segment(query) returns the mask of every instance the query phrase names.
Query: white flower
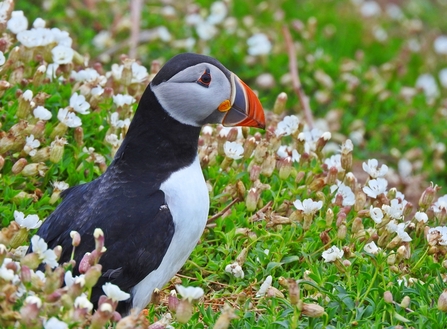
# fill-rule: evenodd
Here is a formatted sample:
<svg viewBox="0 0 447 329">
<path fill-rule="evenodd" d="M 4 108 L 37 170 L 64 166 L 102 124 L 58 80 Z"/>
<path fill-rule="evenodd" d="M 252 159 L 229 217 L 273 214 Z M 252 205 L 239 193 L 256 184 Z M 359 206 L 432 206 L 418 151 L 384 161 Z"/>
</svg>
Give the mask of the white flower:
<svg viewBox="0 0 447 329">
<path fill-rule="evenodd" d="M 56 73 L 59 66 L 59 64 L 53 63 L 52 63 L 47 66 L 46 73 L 47 78 L 50 78 L 48 79 L 53 80 L 55 77 L 56 79 Z"/>
<path fill-rule="evenodd" d="M 110 123 L 113 127 L 119 128 L 128 127 L 130 124 L 130 120 L 131 119 L 127 118 L 124 120 L 119 120 L 119 113 L 117 112 L 115 112 L 111 114 Z"/>
<path fill-rule="evenodd" d="M 409 177 L 411 174 L 413 168 L 412 164 L 409 160 L 405 158 L 401 158 L 398 162 L 398 171 L 400 176 L 404 178 Z"/>
<path fill-rule="evenodd" d="M 88 110 L 90 108 L 90 104 L 86 101 L 84 96 L 83 95 L 79 95 L 75 92 L 71 97 L 69 102 L 71 107 L 77 112 L 84 115 L 90 113 Z"/>
<path fill-rule="evenodd" d="M 29 154 L 30 156 L 34 156 L 37 152 L 36 147 L 37 149 L 40 145 L 40 141 L 35 139 L 33 134 L 32 134 L 24 139 L 27 141 L 23 149 L 25 153 Z"/>
<path fill-rule="evenodd" d="M 185 287 L 181 285 L 176 285 L 176 289 L 179 294 L 182 295 L 183 300 L 187 300 L 191 302 L 200 298 L 204 295 L 204 291 L 202 288 L 198 287 Z"/>
<path fill-rule="evenodd" d="M 406 200 L 401 200 L 396 198 L 390 201 L 390 205 L 384 205 L 383 204 L 382 209 L 390 218 L 397 219 L 401 219 L 403 215 L 403 211 L 407 202 Z"/>
<path fill-rule="evenodd" d="M 438 86 L 434 77 L 430 74 L 422 74 L 417 78 L 416 85 L 417 88 L 421 88 L 424 92 L 425 95 L 428 100 L 430 100 L 439 96 L 439 91 Z"/>
<path fill-rule="evenodd" d="M 46 22 L 42 18 L 38 17 L 38 19 L 37 17 L 33 23 L 33 27 L 36 28 L 45 28 Z"/>
<path fill-rule="evenodd" d="M 415 218 L 418 222 L 422 222 L 426 223 L 428 221 L 428 217 L 426 213 L 424 212 L 418 212 L 420 211 L 416 212 L 415 216 L 414 216 Z"/>
<path fill-rule="evenodd" d="M 381 11 L 381 9 L 377 2 L 373 1 L 367 1 L 363 2 L 360 8 L 361 15 L 365 17 L 369 17 L 376 16 L 380 15 Z"/>
<path fill-rule="evenodd" d="M 104 92 L 104 88 L 100 87 L 102 86 L 98 86 L 91 89 L 91 95 L 94 96 L 99 96 L 103 94 Z"/>
<path fill-rule="evenodd" d="M 33 97 L 33 93 L 32 91 L 28 89 L 29 90 L 27 90 L 22 94 L 22 98 L 27 101 L 30 102 L 31 102 Z"/>
<path fill-rule="evenodd" d="M 304 147 L 304 152 L 309 153 L 316 150 L 316 144 L 320 137 L 322 137 L 324 133 L 319 129 L 315 128 L 309 131 L 308 130 L 300 133 L 298 136 L 298 140 L 302 142 L 305 142 Z"/>
<path fill-rule="evenodd" d="M 250 37 L 247 41 L 247 43 L 249 47 L 248 51 L 249 55 L 253 56 L 264 55 L 269 54 L 272 48 L 272 45 L 268 38 L 265 34 L 261 33 L 257 33 Z"/>
<path fill-rule="evenodd" d="M 22 212 L 14 210 L 14 220 L 22 227 L 28 229 L 26 230 L 36 229 L 40 227 L 42 223 L 41 219 L 40 221 L 38 215 L 29 215 L 25 217 L 25 216 Z"/>
<path fill-rule="evenodd" d="M 82 309 L 87 309 L 89 313 L 93 309 L 93 305 L 89 300 L 85 294 L 82 294 L 76 298 L 74 302 L 74 304 L 75 308 Z"/>
<path fill-rule="evenodd" d="M 25 298 L 24 304 L 35 304 L 39 309 L 42 305 L 42 302 L 40 298 L 36 296 L 32 295 Z"/>
<path fill-rule="evenodd" d="M 343 172 L 344 170 L 341 164 L 341 154 L 334 154 L 336 155 L 332 155 L 331 157 L 324 160 L 324 164 L 326 164 L 327 168 L 330 169 L 334 167 L 336 168 L 338 172 Z"/>
<path fill-rule="evenodd" d="M 216 1 L 211 5 L 210 10 L 210 14 L 207 19 L 207 21 L 211 24 L 215 25 L 216 24 L 222 23 L 225 18 L 227 15 L 228 11 L 227 7 L 224 2 L 220 1 Z"/>
<path fill-rule="evenodd" d="M 241 127 L 226 127 L 219 125 L 220 130 L 219 132 L 219 136 L 222 137 L 227 137 L 232 130 L 236 129 L 237 131 L 237 139 L 242 139 L 243 137 L 243 135 Z"/>
<path fill-rule="evenodd" d="M 378 179 L 373 179 L 368 182 L 368 186 L 364 186 L 363 189 L 364 193 L 366 193 L 369 197 L 374 198 L 375 198 L 379 195 L 386 192 L 387 185 L 388 183 L 386 179 L 382 178 L 376 178 Z"/>
<path fill-rule="evenodd" d="M 53 62 L 56 64 L 67 64 L 71 63 L 73 59 L 74 53 L 73 49 L 69 47 L 61 45 L 58 45 L 51 50 Z"/>
<path fill-rule="evenodd" d="M 57 118 L 63 123 L 69 127 L 72 128 L 78 127 L 82 125 L 82 120 L 78 117 L 77 117 L 75 113 L 69 112 L 68 108 L 63 109 L 61 108 L 58 113 Z"/>
<path fill-rule="evenodd" d="M 374 241 L 371 241 L 371 242 L 365 245 L 364 248 L 365 251 L 372 254 L 377 254 L 379 252 L 380 248 L 378 248 Z"/>
<path fill-rule="evenodd" d="M 382 221 L 384 215 L 381 209 L 377 207 L 373 207 L 371 204 L 370 209 L 370 216 L 374 221 L 375 223 L 380 224 Z"/>
<path fill-rule="evenodd" d="M 301 156 L 296 149 L 292 149 L 292 147 L 283 145 L 278 148 L 277 154 L 281 159 L 290 158 L 291 158 L 292 162 L 299 162 L 301 157 Z"/>
<path fill-rule="evenodd" d="M 50 249 L 48 249 L 47 244 L 44 240 L 37 235 L 34 235 L 31 239 L 31 241 L 33 252 L 37 254 L 40 258 L 42 262 L 47 264 L 51 266 L 53 268 L 57 266 L 58 266 L 58 264 L 56 260 L 57 257 L 54 251 Z"/>
<path fill-rule="evenodd" d="M 332 246 L 332 247 L 326 250 L 322 253 L 322 257 L 324 258 L 324 262 L 332 262 L 336 260 L 336 259 L 340 259 L 343 257 L 344 251 L 335 246 Z"/>
<path fill-rule="evenodd" d="M 299 123 L 299 119 L 296 115 L 293 115 L 289 116 L 285 116 L 283 120 L 279 122 L 275 131 L 275 135 L 279 137 L 283 136 L 287 136 L 292 134 L 298 129 Z"/>
<path fill-rule="evenodd" d="M 110 32 L 108 31 L 102 30 L 104 31 L 100 31 L 93 39 L 92 42 L 94 46 L 100 50 L 106 49 L 107 47 L 111 46 L 114 42 Z"/>
<path fill-rule="evenodd" d="M 58 45 L 67 47 L 71 47 L 72 43 L 72 40 L 67 31 L 61 31 L 60 29 L 56 28 L 52 28 L 51 30 L 54 40 Z"/>
<path fill-rule="evenodd" d="M 14 3 L 14 1 L 10 0 L 5 0 L 7 1 L 2 1 L 0 4 L 0 23 L 4 23 L 3 24 L 7 23 L 8 15 L 11 8 L 12 10 Z"/>
<path fill-rule="evenodd" d="M 3 66 L 6 61 L 6 59 L 3 52 L 1 50 L 0 53 L 0 67 L 2 64 Z"/>
<path fill-rule="evenodd" d="M 225 155 L 229 158 L 236 160 L 240 159 L 243 157 L 244 149 L 242 145 L 236 142 L 234 142 L 226 141 L 224 144 L 224 149 Z"/>
<path fill-rule="evenodd" d="M 130 105 L 134 103 L 136 99 L 129 95 L 117 94 L 118 95 L 113 95 L 113 102 L 119 107 L 121 107 L 125 105 Z"/>
<path fill-rule="evenodd" d="M 26 48 L 32 48 L 42 46 L 46 46 L 54 42 L 54 36 L 49 29 L 43 28 L 34 28 L 30 30 L 24 30 L 17 34 L 17 40 L 23 44 Z"/>
<path fill-rule="evenodd" d="M 431 228 L 428 230 L 427 239 L 430 242 L 432 234 L 433 235 L 439 234 L 440 236 L 438 241 L 439 243 L 439 245 L 447 245 L 447 227 L 445 226 L 437 226 L 439 227 Z"/>
<path fill-rule="evenodd" d="M 7 23 L 7 27 L 12 33 L 17 34 L 22 31 L 27 30 L 28 26 L 28 21 L 26 17 L 24 16 L 23 11 L 13 11 L 11 14 L 11 18 L 9 19 Z"/>
<path fill-rule="evenodd" d="M 272 277 L 270 274 L 264 281 L 260 287 L 257 293 L 256 292 L 256 297 L 261 297 L 265 295 L 267 291 L 271 286 L 272 282 Z"/>
<path fill-rule="evenodd" d="M 351 206 L 355 204 L 355 196 L 350 187 L 345 185 L 344 183 L 340 183 L 337 185 L 333 185 L 330 187 L 331 193 L 335 193 L 333 192 L 336 191 L 335 195 L 332 201 L 334 203 L 336 199 L 337 195 L 341 195 L 343 199 L 342 204 L 342 206 Z"/>
<path fill-rule="evenodd" d="M 438 200 L 434 203 L 432 207 L 434 212 L 437 213 L 441 212 L 443 210 L 447 210 L 447 194 L 443 196 L 438 198 Z"/>
<path fill-rule="evenodd" d="M 390 3 L 386 5 L 386 9 L 387 15 L 391 18 L 395 20 L 400 20 L 404 18 L 404 15 L 401 9 L 398 5 L 391 3 Z"/>
<path fill-rule="evenodd" d="M 15 278 L 15 274 L 13 270 L 6 267 L 6 265 L 13 261 L 9 258 L 5 258 L 2 265 L 0 267 L 0 278 L 1 278 L 6 281 L 13 281 Z M 2 244 L 0 244 L 0 251 L 2 251 L 2 253 L 6 253 L 6 247 Z"/>
<path fill-rule="evenodd" d="M 242 267 L 237 262 L 233 262 L 235 263 L 230 264 L 225 267 L 225 271 L 234 275 L 234 277 L 243 279 L 244 277 L 244 273 Z"/>
<path fill-rule="evenodd" d="M 441 35 L 437 37 L 434 42 L 434 48 L 436 53 L 443 55 L 447 55 L 447 36 L 445 35 Z"/>
<path fill-rule="evenodd" d="M 445 88 L 447 88 L 447 68 L 444 68 L 439 71 L 439 78 L 441 85 Z"/>
<path fill-rule="evenodd" d="M 51 119 L 52 115 L 52 113 L 47 109 L 42 106 L 37 106 L 33 111 L 33 113 L 34 117 L 38 119 L 47 121 Z"/>
<path fill-rule="evenodd" d="M 158 37 L 161 41 L 168 42 L 172 40 L 172 37 L 168 29 L 164 26 L 160 26 L 156 29 Z"/>
<path fill-rule="evenodd" d="M 68 329 L 68 324 L 54 317 L 52 317 L 46 321 L 44 325 L 44 329 Z"/>
<path fill-rule="evenodd" d="M 306 199 L 302 202 L 298 199 L 294 202 L 293 203 L 295 207 L 299 210 L 303 211 L 304 214 L 308 214 L 312 215 L 322 208 L 324 202 L 320 201 L 313 201 L 313 200 L 309 198 L 307 199 Z"/>
<path fill-rule="evenodd" d="M 368 173 L 371 178 L 375 179 L 379 177 L 383 177 L 388 171 L 388 167 L 384 164 L 378 168 L 378 161 L 375 159 L 370 159 L 366 161 L 368 162 L 367 163 L 363 162 L 362 167 L 365 172 Z"/>
<path fill-rule="evenodd" d="M 195 25 L 197 34 L 199 38 L 206 41 L 211 39 L 216 36 L 216 35 L 218 31 L 216 27 L 212 24 L 206 21 L 202 21 Z"/>
<path fill-rule="evenodd" d="M 94 69 L 90 68 L 86 68 L 77 72 L 73 70 L 71 73 L 71 77 L 77 81 L 80 82 L 84 82 L 84 81 L 88 82 L 92 82 L 100 78 L 100 74 Z"/>
<path fill-rule="evenodd" d="M 106 282 L 102 287 L 103 290 L 108 298 L 111 298 L 114 302 L 122 301 L 126 300 L 130 298 L 130 294 L 127 293 L 122 291 L 119 287 L 109 282 Z"/>
<path fill-rule="evenodd" d="M 412 241 L 412 239 L 406 231 L 405 233 L 405 229 L 408 225 L 408 222 L 404 223 L 399 223 L 397 226 L 396 232 L 403 242 L 407 242 Z"/>
<path fill-rule="evenodd" d="M 84 274 L 78 275 L 80 276 L 73 277 L 72 272 L 68 270 L 68 271 L 65 272 L 64 279 L 65 283 L 67 287 L 71 287 L 74 284 L 79 284 L 82 288 L 85 284 L 85 276 Z"/>
<path fill-rule="evenodd" d="M 145 81 L 148 77 L 149 76 L 148 73 L 147 68 L 135 62 L 133 62 L 131 66 L 132 72 L 132 78 L 131 83 L 141 83 Z"/>
<path fill-rule="evenodd" d="M 69 188 L 69 184 L 63 181 L 56 181 L 52 184 L 55 190 L 63 191 Z"/>
</svg>

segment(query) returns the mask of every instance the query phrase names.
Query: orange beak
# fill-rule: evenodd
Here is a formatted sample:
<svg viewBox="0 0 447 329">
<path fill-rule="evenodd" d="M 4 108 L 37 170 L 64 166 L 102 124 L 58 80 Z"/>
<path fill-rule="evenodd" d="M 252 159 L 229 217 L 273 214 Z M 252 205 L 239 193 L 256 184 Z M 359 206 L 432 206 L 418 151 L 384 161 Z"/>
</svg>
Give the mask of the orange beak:
<svg viewBox="0 0 447 329">
<path fill-rule="evenodd" d="M 258 98 L 253 91 L 242 81 L 236 75 L 232 74 L 231 77 L 232 93 L 230 101 L 231 106 L 227 111 L 221 123 L 225 126 L 242 126 L 255 127 L 265 129 L 265 117 L 263 108 Z"/>
</svg>

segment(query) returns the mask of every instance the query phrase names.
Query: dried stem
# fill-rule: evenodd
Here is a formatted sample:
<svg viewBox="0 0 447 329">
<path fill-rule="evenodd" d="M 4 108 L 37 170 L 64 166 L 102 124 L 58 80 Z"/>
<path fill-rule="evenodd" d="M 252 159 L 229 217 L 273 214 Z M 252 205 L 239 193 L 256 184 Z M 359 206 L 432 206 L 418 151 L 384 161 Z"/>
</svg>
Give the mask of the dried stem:
<svg viewBox="0 0 447 329">
<path fill-rule="evenodd" d="M 310 128 L 314 127 L 313 126 L 313 115 L 310 106 L 309 99 L 304 92 L 299 76 L 298 66 L 296 59 L 296 53 L 293 41 L 289 30 L 287 26 L 283 26 L 283 32 L 285 39 L 287 49 L 289 58 L 289 68 L 292 80 L 292 85 L 293 89 L 298 96 L 301 105 L 303 109 L 306 121 Z"/>
<path fill-rule="evenodd" d="M 129 57 L 135 59 L 137 55 L 137 48 L 139 40 L 140 28 L 141 15 L 142 5 L 142 0 L 133 0 L 130 2 L 131 18 L 131 34 L 129 44 L 130 47 L 129 52 Z"/>
<path fill-rule="evenodd" d="M 219 212 L 216 214 L 208 218 L 207 224 L 209 224 L 211 223 L 223 215 L 229 209 L 236 203 L 242 200 L 240 200 L 240 198 L 236 197 L 232 202 Z"/>
</svg>

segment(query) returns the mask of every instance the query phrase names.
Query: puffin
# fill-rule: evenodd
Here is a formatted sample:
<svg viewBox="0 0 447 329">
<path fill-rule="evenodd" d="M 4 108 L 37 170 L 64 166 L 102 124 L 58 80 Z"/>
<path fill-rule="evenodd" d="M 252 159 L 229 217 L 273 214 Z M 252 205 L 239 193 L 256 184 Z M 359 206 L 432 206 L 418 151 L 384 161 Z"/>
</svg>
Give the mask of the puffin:
<svg viewBox="0 0 447 329">
<path fill-rule="evenodd" d="M 131 295 L 129 299 L 118 303 L 117 311 L 123 315 L 128 314 L 132 308 L 138 313 L 148 305 L 155 289 L 161 289 L 182 267 L 201 237 L 207 222 L 209 207 L 209 195 L 198 157 L 198 143 L 201 127 L 206 124 L 220 124 L 231 127 L 238 126 L 265 128 L 265 117 L 263 108 L 257 96 L 243 81 L 212 57 L 191 53 L 182 53 L 168 60 L 144 91 L 126 135 L 111 164 L 103 174 L 91 182 L 69 188 L 61 194 L 63 200 L 35 233 L 45 240 L 50 248 L 62 246 L 59 263 L 70 261 L 73 248 L 70 232 L 77 231 L 81 237 L 81 243 L 75 250 L 73 275 L 79 275 L 78 266 L 85 254 L 95 249 L 94 232 L 96 228 L 103 229 L 106 251 L 101 257 L 99 263 L 102 267 L 101 277 L 91 293 L 91 300 L 95 306 L 103 293 L 101 286 L 109 281 Z"/>
</svg>

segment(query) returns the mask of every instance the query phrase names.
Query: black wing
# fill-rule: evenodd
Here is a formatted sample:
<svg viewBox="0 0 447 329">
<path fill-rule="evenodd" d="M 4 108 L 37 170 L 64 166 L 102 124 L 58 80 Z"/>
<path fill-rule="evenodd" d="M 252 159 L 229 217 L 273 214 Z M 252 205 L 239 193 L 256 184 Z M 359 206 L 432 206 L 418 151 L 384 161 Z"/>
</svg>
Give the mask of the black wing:
<svg viewBox="0 0 447 329">
<path fill-rule="evenodd" d="M 75 260 L 78 265 L 85 252 L 91 252 L 95 247 L 93 233 L 96 228 L 100 228 L 104 231 L 106 252 L 101 258 L 100 263 L 102 267 L 103 274 L 92 294 L 92 302 L 96 303 L 99 297 L 103 293 L 101 287 L 104 282 L 111 282 L 119 286 L 123 291 L 130 292 L 131 288 L 159 266 L 168 248 L 175 230 L 172 216 L 166 204 L 164 192 L 154 185 L 146 186 L 141 182 L 121 182 L 108 178 L 107 173 L 94 181 L 83 185 L 77 186 L 67 191 L 62 202 L 58 207 L 45 221 L 37 233 L 42 238 L 48 243 L 49 249 L 61 244 L 63 249 L 60 262 L 69 261 L 72 250 L 70 231 L 75 230 L 81 234 L 81 243 L 75 252 Z M 74 274 L 79 274 L 76 267 Z"/>
</svg>

